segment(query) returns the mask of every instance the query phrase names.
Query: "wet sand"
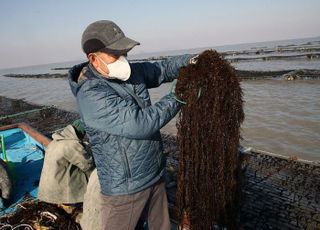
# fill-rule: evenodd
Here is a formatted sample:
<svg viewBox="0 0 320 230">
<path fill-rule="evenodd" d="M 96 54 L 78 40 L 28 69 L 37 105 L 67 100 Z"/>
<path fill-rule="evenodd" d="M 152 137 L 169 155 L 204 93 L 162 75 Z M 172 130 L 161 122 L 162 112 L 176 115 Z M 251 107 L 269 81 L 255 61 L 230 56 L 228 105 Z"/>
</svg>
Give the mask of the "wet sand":
<svg viewBox="0 0 320 230">
<path fill-rule="evenodd" d="M 71 123 L 75 120 L 79 118 L 78 114 L 74 112 L 70 112 L 60 109 L 53 107 L 47 107 L 39 105 L 28 103 L 21 100 L 15 99 L 11 99 L 4 97 L 0 97 L 0 126 L 12 124 L 21 122 L 25 122 L 45 135 L 51 138 L 51 134 L 55 131 L 62 128 Z M 10 115 L 10 117 L 7 116 Z"/>
<path fill-rule="evenodd" d="M 319 193 L 320 187 L 320 165 L 315 162 L 305 161 L 283 156 L 276 156 L 259 151 L 247 151 L 243 156 L 244 160 L 243 165 L 244 175 L 242 188 L 243 196 L 243 202 L 241 208 L 239 228 L 246 229 L 320 229 L 320 197 Z M 43 106 L 27 103 L 21 100 L 10 99 L 4 97 L 0 97 L 0 126 L 20 122 L 26 122 L 49 137 L 56 130 L 64 127 L 80 116 L 76 113 L 54 108 L 44 108 Z M 174 217 L 174 209 L 176 184 L 175 179 L 177 170 L 178 156 L 178 148 L 176 142 L 175 137 L 171 135 L 164 135 L 164 152 L 168 155 L 167 160 L 168 174 L 166 178 L 168 196 L 171 215 Z M 41 108 L 45 109 L 21 115 L 19 113 Z M 10 114 L 18 114 L 10 118 L 2 118 Z"/>
</svg>

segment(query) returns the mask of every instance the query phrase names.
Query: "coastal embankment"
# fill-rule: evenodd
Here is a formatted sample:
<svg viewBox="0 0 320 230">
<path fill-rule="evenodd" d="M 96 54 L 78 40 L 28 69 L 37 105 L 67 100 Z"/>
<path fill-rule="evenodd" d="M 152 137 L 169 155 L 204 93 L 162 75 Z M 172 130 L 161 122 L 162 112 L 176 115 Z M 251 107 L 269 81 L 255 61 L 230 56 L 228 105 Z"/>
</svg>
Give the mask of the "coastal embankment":
<svg viewBox="0 0 320 230">
<path fill-rule="evenodd" d="M 240 70 L 236 70 L 237 75 L 243 79 L 246 80 L 273 79 L 277 79 L 277 80 L 281 79 L 286 80 L 301 80 L 320 79 L 320 70 L 307 70 L 302 69 L 300 70 L 293 70 L 271 71 L 260 71 Z M 63 78 L 67 78 L 67 74 L 56 74 L 58 73 L 51 74 L 47 73 L 45 74 L 7 74 L 3 75 L 6 77 L 21 78 L 40 78 L 44 79 Z"/>
</svg>

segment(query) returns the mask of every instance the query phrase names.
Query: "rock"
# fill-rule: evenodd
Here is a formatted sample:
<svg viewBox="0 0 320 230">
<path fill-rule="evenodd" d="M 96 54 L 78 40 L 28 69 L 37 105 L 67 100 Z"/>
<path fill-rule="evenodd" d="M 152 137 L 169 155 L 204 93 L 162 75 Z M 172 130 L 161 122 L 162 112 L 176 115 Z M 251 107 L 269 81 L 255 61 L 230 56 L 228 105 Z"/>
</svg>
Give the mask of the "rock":
<svg viewBox="0 0 320 230">
<path fill-rule="evenodd" d="M 297 70 L 291 71 L 282 75 L 281 78 L 285 80 L 293 80 L 310 79 L 319 79 L 320 77 L 320 70 L 313 70 L 299 69 L 301 70 Z"/>
</svg>

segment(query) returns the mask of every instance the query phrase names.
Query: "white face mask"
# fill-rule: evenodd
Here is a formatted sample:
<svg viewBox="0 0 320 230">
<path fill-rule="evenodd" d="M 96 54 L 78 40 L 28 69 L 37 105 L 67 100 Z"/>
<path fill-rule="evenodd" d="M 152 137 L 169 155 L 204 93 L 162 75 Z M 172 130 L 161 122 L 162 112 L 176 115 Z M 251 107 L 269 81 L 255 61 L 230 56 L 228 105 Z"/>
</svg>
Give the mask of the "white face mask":
<svg viewBox="0 0 320 230">
<path fill-rule="evenodd" d="M 120 56 L 116 61 L 110 64 L 105 63 L 105 61 L 100 58 L 97 54 L 94 55 L 108 68 L 109 72 L 109 73 L 106 77 L 110 79 L 117 79 L 123 81 L 124 81 L 128 80 L 131 74 L 131 69 L 129 64 L 127 60 L 124 56 Z"/>
</svg>

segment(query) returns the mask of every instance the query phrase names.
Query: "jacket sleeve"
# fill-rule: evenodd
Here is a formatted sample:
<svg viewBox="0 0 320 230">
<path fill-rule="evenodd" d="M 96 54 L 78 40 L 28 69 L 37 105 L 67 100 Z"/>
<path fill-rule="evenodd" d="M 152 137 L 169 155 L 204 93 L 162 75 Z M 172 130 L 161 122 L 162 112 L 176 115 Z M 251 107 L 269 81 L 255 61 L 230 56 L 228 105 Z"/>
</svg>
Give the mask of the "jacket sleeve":
<svg viewBox="0 0 320 230">
<path fill-rule="evenodd" d="M 98 89 L 96 88 L 89 91 L 79 91 L 77 97 L 79 107 L 81 115 L 86 125 L 97 130 L 104 131 L 110 134 L 121 136 L 134 139 L 146 139 L 158 131 L 172 119 L 177 113 L 181 107 L 180 103 L 168 95 L 163 97 L 162 99 L 153 105 L 145 108 L 141 108 L 136 105 L 128 105 L 125 99 L 122 98 L 115 93 L 109 92 L 112 90 Z"/>
<path fill-rule="evenodd" d="M 184 55 L 172 57 L 160 62 L 148 63 L 150 62 L 142 63 L 144 72 L 144 78 L 147 88 L 154 88 L 159 86 L 163 83 L 167 82 L 171 82 L 175 79 L 176 79 L 179 73 L 179 69 L 184 66 L 188 65 L 191 57 L 193 56 L 191 55 L 186 55 L 188 54 Z"/>
</svg>

